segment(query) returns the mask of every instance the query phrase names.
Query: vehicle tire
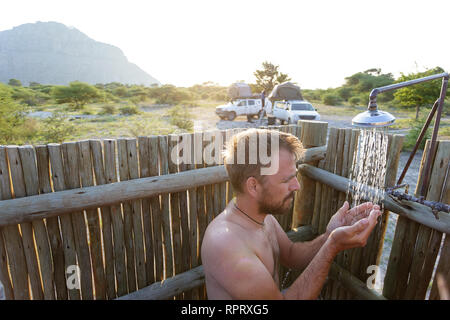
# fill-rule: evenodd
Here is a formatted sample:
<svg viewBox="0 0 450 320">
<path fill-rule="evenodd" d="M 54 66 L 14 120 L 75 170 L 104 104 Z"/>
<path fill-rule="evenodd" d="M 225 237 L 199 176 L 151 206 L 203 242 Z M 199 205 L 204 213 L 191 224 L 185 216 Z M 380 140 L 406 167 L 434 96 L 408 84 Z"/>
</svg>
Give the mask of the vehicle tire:
<svg viewBox="0 0 450 320">
<path fill-rule="evenodd" d="M 229 121 L 233 121 L 236 117 L 236 113 L 234 112 L 230 112 L 229 114 L 228 112 L 228 116 L 227 118 Z"/>
<path fill-rule="evenodd" d="M 285 125 L 286 121 L 281 119 L 280 118 L 280 123 L 281 125 Z"/>
<path fill-rule="evenodd" d="M 253 115 L 247 115 L 247 122 L 248 122 L 252 123 L 253 117 Z"/>
<path fill-rule="evenodd" d="M 276 123 L 276 118 L 272 116 L 268 116 L 268 125 L 275 125 Z"/>
</svg>

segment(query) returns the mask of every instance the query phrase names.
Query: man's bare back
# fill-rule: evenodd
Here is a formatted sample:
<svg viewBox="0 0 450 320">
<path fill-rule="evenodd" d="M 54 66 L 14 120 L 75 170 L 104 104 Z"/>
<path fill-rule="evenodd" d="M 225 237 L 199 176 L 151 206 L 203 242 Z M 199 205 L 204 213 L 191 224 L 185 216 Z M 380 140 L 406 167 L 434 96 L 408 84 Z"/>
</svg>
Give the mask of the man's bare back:
<svg viewBox="0 0 450 320">
<path fill-rule="evenodd" d="M 279 277 L 278 273 L 279 257 L 279 246 L 277 238 L 277 220 L 271 215 L 267 215 L 264 221 L 264 226 L 260 226 L 242 216 L 234 209 L 233 202 L 230 202 L 223 212 L 216 217 L 210 224 L 207 229 L 204 236 L 204 244 L 201 254 L 203 263 L 205 267 L 205 273 L 208 296 L 209 299 L 228 299 L 232 298 L 221 283 L 229 281 L 224 273 L 220 271 L 220 267 L 230 261 L 224 261 L 224 257 L 229 256 L 226 251 L 230 250 L 234 250 L 233 256 L 236 260 L 243 259 L 258 259 L 265 267 L 272 277 L 276 285 L 279 286 Z"/>
</svg>

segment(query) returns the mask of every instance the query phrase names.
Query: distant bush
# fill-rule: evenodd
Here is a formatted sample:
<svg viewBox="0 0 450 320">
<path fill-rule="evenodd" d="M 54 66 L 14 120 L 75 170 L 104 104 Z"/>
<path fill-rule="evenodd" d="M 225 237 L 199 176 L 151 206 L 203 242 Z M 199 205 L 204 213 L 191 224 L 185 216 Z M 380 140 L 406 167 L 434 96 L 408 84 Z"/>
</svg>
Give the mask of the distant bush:
<svg viewBox="0 0 450 320">
<path fill-rule="evenodd" d="M 113 105 L 104 105 L 103 107 L 102 105 L 102 110 L 98 113 L 101 115 L 107 115 L 105 114 L 111 115 L 117 113 L 117 107 Z"/>
<path fill-rule="evenodd" d="M 361 99 L 359 97 L 355 96 L 350 98 L 349 98 L 348 102 L 352 105 L 356 106 L 361 105 Z"/>
<path fill-rule="evenodd" d="M 40 140 L 44 143 L 61 143 L 68 139 L 72 135 L 76 133 L 76 126 L 68 122 L 66 114 L 59 112 L 54 112 L 51 117 L 47 118 L 43 120 L 43 127 L 40 133 Z"/>
<path fill-rule="evenodd" d="M 333 106 L 338 104 L 341 102 L 341 98 L 337 95 L 330 93 L 323 96 L 323 103 L 327 105 Z"/>
<path fill-rule="evenodd" d="M 423 119 L 415 120 L 412 122 L 412 126 L 405 138 L 405 141 L 403 146 L 403 150 L 406 151 L 410 151 L 413 149 L 418 137 L 419 137 L 421 131 L 425 122 L 425 118 L 421 118 Z M 425 146 L 426 140 L 431 138 L 431 130 L 429 126 L 419 146 L 419 150 L 423 150 Z"/>
<path fill-rule="evenodd" d="M 132 115 L 139 114 L 141 112 L 137 106 L 135 105 L 129 104 L 129 105 L 122 107 L 119 110 L 122 115 Z"/>
<path fill-rule="evenodd" d="M 178 105 L 169 109 L 168 113 L 170 117 L 170 122 L 171 124 L 176 126 L 189 132 L 193 130 L 194 124 L 192 120 L 192 116 L 187 108 L 188 107 Z"/>
</svg>

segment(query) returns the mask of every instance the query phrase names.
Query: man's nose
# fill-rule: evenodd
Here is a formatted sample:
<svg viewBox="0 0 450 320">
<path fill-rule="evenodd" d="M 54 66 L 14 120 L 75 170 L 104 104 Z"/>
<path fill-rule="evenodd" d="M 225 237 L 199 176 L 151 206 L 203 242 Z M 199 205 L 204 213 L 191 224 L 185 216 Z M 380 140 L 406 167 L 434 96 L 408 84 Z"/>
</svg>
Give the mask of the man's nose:
<svg viewBox="0 0 450 320">
<path fill-rule="evenodd" d="M 300 187 L 299 181 L 298 180 L 296 176 L 294 180 L 293 178 L 293 182 L 291 186 L 290 191 L 297 191 Z"/>
</svg>

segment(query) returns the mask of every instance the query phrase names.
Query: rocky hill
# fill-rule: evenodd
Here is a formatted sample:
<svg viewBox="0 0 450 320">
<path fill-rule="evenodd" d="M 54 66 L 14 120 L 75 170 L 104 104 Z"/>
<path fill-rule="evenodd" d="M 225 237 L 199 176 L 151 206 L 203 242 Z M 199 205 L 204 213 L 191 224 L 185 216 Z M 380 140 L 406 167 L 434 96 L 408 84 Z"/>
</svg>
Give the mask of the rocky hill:
<svg viewBox="0 0 450 320">
<path fill-rule="evenodd" d="M 0 32 L 0 82 L 7 82 L 12 78 L 20 80 L 25 86 L 32 82 L 37 82 L 43 84 L 60 84 L 64 85 L 76 80 L 93 84 L 100 83 L 120 82 L 126 84 L 141 84 L 149 86 L 154 83 L 160 84 L 157 80 L 134 64 L 129 62 L 121 50 L 114 46 L 96 41 L 74 28 L 70 28 L 61 23 L 53 22 L 39 22 L 21 25 L 5 31 Z"/>
</svg>

